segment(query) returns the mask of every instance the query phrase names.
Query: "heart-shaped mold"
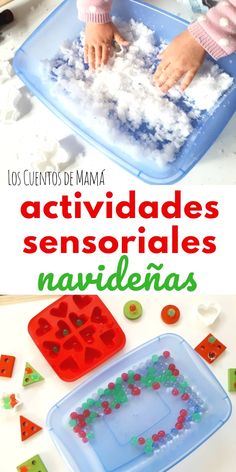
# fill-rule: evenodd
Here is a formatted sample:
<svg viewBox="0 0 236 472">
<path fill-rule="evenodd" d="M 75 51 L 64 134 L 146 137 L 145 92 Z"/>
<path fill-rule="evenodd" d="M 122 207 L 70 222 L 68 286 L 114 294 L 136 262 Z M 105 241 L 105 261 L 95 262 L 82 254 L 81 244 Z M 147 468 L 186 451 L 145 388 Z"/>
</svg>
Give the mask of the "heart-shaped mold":
<svg viewBox="0 0 236 472">
<path fill-rule="evenodd" d="M 87 317 L 84 315 L 79 315 L 73 312 L 69 314 L 69 318 L 73 325 L 77 328 L 78 328 L 84 325 L 87 321 Z"/>
<path fill-rule="evenodd" d="M 58 343 L 51 341 L 46 341 L 43 343 L 43 347 L 48 351 L 48 355 L 52 357 L 56 357 L 59 353 L 60 349 L 60 345 Z"/>
<path fill-rule="evenodd" d="M 104 344 L 109 345 L 113 344 L 113 340 L 115 336 L 115 333 L 113 329 L 109 329 L 111 330 L 105 331 L 102 335 L 101 333 L 100 337 Z"/>
<path fill-rule="evenodd" d="M 39 337 L 44 335 L 49 332 L 52 328 L 51 326 L 46 319 L 42 318 L 41 317 L 38 321 L 38 328 L 36 330 L 36 335 L 39 336 Z"/>
<path fill-rule="evenodd" d="M 50 310 L 50 314 L 55 317 L 61 318 L 65 318 L 67 313 L 67 303 L 63 302 L 61 302 L 58 307 L 54 308 L 53 308 Z"/>
<path fill-rule="evenodd" d="M 107 318 L 104 316 L 102 316 L 102 311 L 99 307 L 95 307 L 92 312 L 91 319 L 91 320 L 93 323 L 102 324 L 106 324 L 107 322 Z"/>
<path fill-rule="evenodd" d="M 197 315 L 199 320 L 203 322 L 206 326 L 209 326 L 213 324 L 221 314 L 221 308 L 220 304 L 216 303 L 211 303 L 207 305 L 201 304 L 199 304 L 197 308 Z"/>
<path fill-rule="evenodd" d="M 89 326 L 80 331 L 80 334 L 84 340 L 85 341 L 88 343 L 93 343 L 94 341 L 93 334 L 95 333 L 95 329 L 91 326 Z"/>
<path fill-rule="evenodd" d="M 87 347 L 86 346 L 85 355 L 85 361 L 86 363 L 90 363 L 94 361 L 99 358 L 100 358 L 101 354 L 102 353 L 98 350 L 93 348 Z"/>
<path fill-rule="evenodd" d="M 91 303 L 92 299 L 93 298 L 87 295 L 74 295 L 73 298 L 73 300 L 76 305 L 80 310 L 84 308 Z"/>
<path fill-rule="evenodd" d="M 65 337 L 72 333 L 68 325 L 64 321 L 60 320 L 57 324 L 58 328 L 58 330 L 55 334 L 56 337 L 60 339 Z"/>
<path fill-rule="evenodd" d="M 77 371 L 79 367 L 75 360 L 70 356 L 66 358 L 60 365 L 61 370 L 66 371 L 68 370 L 73 371 Z"/>
<path fill-rule="evenodd" d="M 67 350 L 73 350 L 77 352 L 82 351 L 82 346 L 78 340 L 76 336 L 73 336 L 67 340 L 64 344 L 64 349 Z"/>
</svg>

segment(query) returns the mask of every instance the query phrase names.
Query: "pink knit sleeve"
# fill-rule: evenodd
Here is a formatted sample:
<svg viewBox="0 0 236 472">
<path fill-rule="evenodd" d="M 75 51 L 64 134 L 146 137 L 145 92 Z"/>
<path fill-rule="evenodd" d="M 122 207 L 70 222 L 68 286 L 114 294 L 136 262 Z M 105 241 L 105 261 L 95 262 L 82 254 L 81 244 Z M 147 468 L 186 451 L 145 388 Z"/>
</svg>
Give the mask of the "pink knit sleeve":
<svg viewBox="0 0 236 472">
<path fill-rule="evenodd" d="M 86 22 L 86 23 L 90 22 L 97 23 L 107 23 L 111 21 L 110 13 L 112 4 L 112 0 L 77 0 L 77 3 L 79 15 L 79 19 Z"/>
<path fill-rule="evenodd" d="M 226 56 L 236 51 L 236 0 L 221 0 L 218 5 L 213 8 L 205 15 L 198 18 L 198 20 L 189 26 L 189 30 L 194 37 L 213 58 L 218 59 L 224 56 Z"/>
</svg>

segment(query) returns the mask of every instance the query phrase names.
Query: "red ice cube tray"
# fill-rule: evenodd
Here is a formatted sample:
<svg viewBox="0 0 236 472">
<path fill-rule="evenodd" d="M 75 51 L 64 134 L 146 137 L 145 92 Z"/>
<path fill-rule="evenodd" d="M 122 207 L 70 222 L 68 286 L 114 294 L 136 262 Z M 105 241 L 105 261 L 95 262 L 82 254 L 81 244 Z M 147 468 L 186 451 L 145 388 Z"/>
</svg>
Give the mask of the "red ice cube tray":
<svg viewBox="0 0 236 472">
<path fill-rule="evenodd" d="M 98 296 L 84 295 L 77 295 L 73 296 L 63 296 L 55 302 L 51 304 L 29 321 L 28 329 L 29 333 L 43 355 L 60 378 L 65 381 L 75 381 L 104 362 L 123 348 L 125 344 L 126 340 L 124 333 L 111 313 Z"/>
</svg>

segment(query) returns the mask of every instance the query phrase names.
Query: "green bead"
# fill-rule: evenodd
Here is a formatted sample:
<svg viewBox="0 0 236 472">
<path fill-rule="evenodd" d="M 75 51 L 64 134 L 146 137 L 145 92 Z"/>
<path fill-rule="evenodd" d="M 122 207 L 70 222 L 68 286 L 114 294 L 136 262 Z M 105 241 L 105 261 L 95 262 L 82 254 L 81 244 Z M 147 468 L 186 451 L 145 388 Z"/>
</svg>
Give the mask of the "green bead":
<svg viewBox="0 0 236 472">
<path fill-rule="evenodd" d="M 154 363 L 158 362 L 159 357 L 157 356 L 159 355 L 153 355 L 152 358 L 152 362 Z"/>
<path fill-rule="evenodd" d="M 70 419 L 69 422 L 69 424 L 71 427 L 75 427 L 77 425 L 77 421 L 74 419 Z"/>
<path fill-rule="evenodd" d="M 97 417 L 97 413 L 93 411 L 92 413 L 91 411 L 90 418 L 93 419 Z"/>
<path fill-rule="evenodd" d="M 95 401 L 95 407 L 100 408 L 101 406 L 101 402 L 99 401 Z"/>
<path fill-rule="evenodd" d="M 122 385 L 123 381 L 122 378 L 118 377 L 116 380 L 116 384 L 118 385 Z"/>
<path fill-rule="evenodd" d="M 201 420 L 201 414 L 199 413 L 194 413 L 192 416 L 193 421 L 198 422 L 202 421 Z"/>
<path fill-rule="evenodd" d="M 131 442 L 133 445 L 137 445 L 138 443 L 138 438 L 139 437 L 136 436 L 132 437 Z"/>
<path fill-rule="evenodd" d="M 145 453 L 148 454 L 152 454 L 153 453 L 153 449 L 152 446 L 150 446 L 146 445 L 144 449 Z"/>
<path fill-rule="evenodd" d="M 152 446 L 153 444 L 153 442 L 151 438 L 148 438 L 146 441 L 146 445 L 148 446 Z"/>
<path fill-rule="evenodd" d="M 82 409 L 85 410 L 88 408 L 87 402 L 83 402 L 85 403 L 82 403 Z"/>
<path fill-rule="evenodd" d="M 59 347 L 58 346 L 54 346 L 53 345 L 52 350 L 54 353 L 58 353 L 59 351 Z"/>
<path fill-rule="evenodd" d="M 156 369 L 153 367 L 149 367 L 148 370 L 148 375 L 154 375 L 156 373 Z"/>
<path fill-rule="evenodd" d="M 90 407 L 94 405 L 95 403 L 96 402 L 92 399 L 88 399 L 87 402 L 88 406 Z"/>
<path fill-rule="evenodd" d="M 88 432 L 87 435 L 87 437 L 89 440 L 94 439 L 94 433 L 92 432 Z"/>
<path fill-rule="evenodd" d="M 109 389 L 105 389 L 104 391 L 104 395 L 108 396 L 113 392 Z"/>
<path fill-rule="evenodd" d="M 99 387 L 97 394 L 98 392 L 99 397 L 100 396 L 104 395 L 104 389 L 100 388 Z"/>
<path fill-rule="evenodd" d="M 212 344 L 216 341 L 216 338 L 213 336 L 209 336 L 208 341 L 211 345 Z"/>
</svg>

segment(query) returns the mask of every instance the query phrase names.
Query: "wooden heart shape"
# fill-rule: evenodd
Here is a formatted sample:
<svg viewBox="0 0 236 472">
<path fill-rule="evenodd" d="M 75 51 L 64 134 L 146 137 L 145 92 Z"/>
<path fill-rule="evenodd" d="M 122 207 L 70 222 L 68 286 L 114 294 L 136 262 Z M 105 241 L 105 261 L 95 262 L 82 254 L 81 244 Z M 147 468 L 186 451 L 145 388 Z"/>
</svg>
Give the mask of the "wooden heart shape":
<svg viewBox="0 0 236 472">
<path fill-rule="evenodd" d="M 87 295 L 74 295 L 73 298 L 73 300 L 76 305 L 80 310 L 84 308 L 91 303 L 92 299 L 93 298 Z"/>
<path fill-rule="evenodd" d="M 64 344 L 64 349 L 67 350 L 73 350 L 77 352 L 82 351 L 82 347 L 76 336 L 73 336 L 67 340 Z"/>
<path fill-rule="evenodd" d="M 63 302 L 61 302 L 58 307 L 53 308 L 50 310 L 50 314 L 55 317 L 62 318 L 66 317 L 67 311 L 67 303 Z"/>
<path fill-rule="evenodd" d="M 38 328 L 36 330 L 36 335 L 38 336 L 42 336 L 49 332 L 52 328 L 51 326 L 46 319 L 42 318 L 41 317 L 38 321 Z"/>
<path fill-rule="evenodd" d="M 199 304 L 197 308 L 197 315 L 199 320 L 203 322 L 206 326 L 209 326 L 213 324 L 221 314 L 221 306 L 217 303 L 211 303 L 207 305 L 203 304 Z"/>
</svg>

